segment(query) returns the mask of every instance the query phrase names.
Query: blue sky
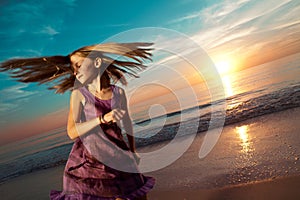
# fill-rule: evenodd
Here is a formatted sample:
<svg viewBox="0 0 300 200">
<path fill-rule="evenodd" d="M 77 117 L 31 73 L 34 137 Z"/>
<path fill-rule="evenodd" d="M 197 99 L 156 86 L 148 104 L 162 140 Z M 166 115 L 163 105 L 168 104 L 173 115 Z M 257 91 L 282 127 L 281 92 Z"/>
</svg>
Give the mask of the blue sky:
<svg viewBox="0 0 300 200">
<path fill-rule="evenodd" d="M 128 3 L 124 1 L 92 1 L 51 0 L 47 1 L 12 1 L 5 3 L 1 6 L 1 12 L 0 23 L 2 27 L 0 34 L 1 39 L 0 56 L 1 61 L 14 57 L 32 57 L 46 55 L 55 55 L 60 54 L 65 55 L 80 47 L 85 45 L 98 43 L 115 34 L 134 28 L 149 26 L 154 26 L 172 28 L 173 25 L 168 23 L 174 19 L 181 17 L 188 13 L 194 12 L 202 8 L 207 4 L 206 2 L 189 4 L 189 1 L 158 2 L 154 1 L 132 1 Z M 53 92 L 45 90 L 46 86 L 36 86 L 36 84 L 25 84 L 14 81 L 5 74 L 0 74 L 2 95 L 1 102 L 1 120 L 3 124 L 11 118 L 20 119 L 47 113 L 51 110 L 68 106 L 69 93 L 62 95 L 53 95 Z M 38 102 L 43 102 L 53 108 L 46 109 L 44 104 Z M 182 30 L 185 28 L 180 26 L 177 30 Z"/>
<path fill-rule="evenodd" d="M 299 14 L 300 10 L 299 1 L 295 0 L 253 0 L 221 1 L 207 0 L 141 1 L 89 1 L 59 0 L 31 1 L 11 1 L 1 2 L 0 13 L 0 24 L 1 28 L 0 35 L 0 61 L 15 57 L 32 57 L 46 55 L 65 55 L 82 46 L 99 43 L 114 35 L 134 28 L 151 27 L 159 27 L 171 29 L 188 35 L 202 47 L 212 58 L 217 60 L 227 56 L 232 60 L 239 57 L 241 66 L 243 63 L 247 67 L 265 62 L 291 54 L 299 52 L 300 20 Z M 25 84 L 14 81 L 5 74 L 1 72 L 0 77 L 1 102 L 0 126 L 4 126 L 11 122 L 20 121 L 56 112 L 68 108 L 70 92 L 59 96 L 52 91 L 46 90 L 47 85 Z M 176 45 L 184 45 L 177 42 Z M 170 42 L 168 45 L 175 45 Z"/>
</svg>

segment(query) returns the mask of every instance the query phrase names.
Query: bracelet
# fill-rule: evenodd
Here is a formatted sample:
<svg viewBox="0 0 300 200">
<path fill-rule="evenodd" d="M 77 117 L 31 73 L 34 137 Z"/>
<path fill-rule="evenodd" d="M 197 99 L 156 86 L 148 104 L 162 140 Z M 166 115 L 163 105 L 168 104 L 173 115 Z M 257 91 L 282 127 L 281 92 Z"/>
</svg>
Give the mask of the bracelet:
<svg viewBox="0 0 300 200">
<path fill-rule="evenodd" d="M 104 118 L 104 114 L 100 115 L 100 123 L 103 123 L 107 124 L 108 123 Z"/>
<path fill-rule="evenodd" d="M 101 115 L 99 116 L 98 117 L 100 124 L 102 124 L 102 122 Z"/>
<path fill-rule="evenodd" d="M 100 124 L 103 124 L 104 123 L 102 118 L 103 118 L 101 114 L 98 118 L 99 118 Z"/>
</svg>

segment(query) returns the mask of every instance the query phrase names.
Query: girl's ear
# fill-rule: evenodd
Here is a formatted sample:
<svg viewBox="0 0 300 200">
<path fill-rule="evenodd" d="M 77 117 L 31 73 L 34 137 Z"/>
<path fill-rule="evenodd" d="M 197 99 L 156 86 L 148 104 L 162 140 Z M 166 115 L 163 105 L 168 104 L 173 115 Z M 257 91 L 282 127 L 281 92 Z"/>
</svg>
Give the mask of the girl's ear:
<svg viewBox="0 0 300 200">
<path fill-rule="evenodd" d="M 96 68 L 100 68 L 102 61 L 103 60 L 99 57 L 97 57 L 94 62 Z"/>
</svg>

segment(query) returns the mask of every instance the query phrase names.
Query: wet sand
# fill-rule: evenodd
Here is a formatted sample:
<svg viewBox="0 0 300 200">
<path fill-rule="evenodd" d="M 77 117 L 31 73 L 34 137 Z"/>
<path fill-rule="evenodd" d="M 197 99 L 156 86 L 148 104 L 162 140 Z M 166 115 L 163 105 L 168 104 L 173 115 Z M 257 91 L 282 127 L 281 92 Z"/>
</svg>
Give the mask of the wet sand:
<svg viewBox="0 0 300 200">
<path fill-rule="evenodd" d="M 209 189 L 189 190 L 180 190 L 160 191 L 156 190 L 151 192 L 149 195 L 149 199 L 154 200 L 168 199 L 181 200 L 220 200 L 224 199 L 233 200 L 263 200 L 267 199 L 278 200 L 287 199 L 291 200 L 294 199 L 296 200 L 300 198 L 300 176 L 295 177 L 287 177 L 270 180 L 267 180 L 250 183 L 243 184 L 208 190 Z"/>
<path fill-rule="evenodd" d="M 258 117 L 224 127 L 222 134 L 218 142 L 212 151 L 204 159 L 199 159 L 198 154 L 200 148 L 203 141 L 204 134 L 200 133 L 195 139 L 191 146 L 178 160 L 166 167 L 152 172 L 144 173 L 156 178 L 157 182 L 154 188 L 149 194 L 149 200 L 162 199 L 300 199 L 300 165 L 299 161 L 300 151 L 300 107 L 291 109 Z M 1 199 L 9 200 L 28 199 L 48 199 L 50 189 L 61 190 L 62 186 L 62 175 L 64 166 L 59 166 L 54 168 L 38 171 L 15 178 L 0 185 L 0 191 Z M 167 141 L 140 149 L 142 152 L 154 150 L 168 143 Z"/>
</svg>

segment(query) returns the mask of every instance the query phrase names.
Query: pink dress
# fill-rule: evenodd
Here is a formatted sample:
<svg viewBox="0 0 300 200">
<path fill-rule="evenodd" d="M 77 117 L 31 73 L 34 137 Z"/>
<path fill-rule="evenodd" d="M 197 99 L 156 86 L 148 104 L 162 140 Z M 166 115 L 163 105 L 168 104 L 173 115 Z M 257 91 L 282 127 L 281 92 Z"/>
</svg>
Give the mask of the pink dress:
<svg viewBox="0 0 300 200">
<path fill-rule="evenodd" d="M 137 164 L 135 162 L 127 144 L 124 140 L 120 129 L 116 123 L 110 124 L 102 124 L 94 128 L 82 137 L 76 139 L 71 151 L 64 171 L 63 180 L 63 191 L 58 191 L 52 190 L 50 193 L 50 200 L 61 200 L 65 199 L 72 200 L 115 200 L 116 198 L 129 199 L 133 199 L 141 197 L 147 194 L 153 187 L 155 183 L 155 179 L 144 175 L 138 172 Z M 102 114 L 106 114 L 119 105 L 119 88 L 115 85 L 111 85 L 113 93 L 113 98 L 109 100 L 101 100 L 91 94 L 85 86 L 79 89 L 85 98 L 86 102 L 83 111 L 82 121 L 91 119 Z M 117 166 L 122 166 L 125 170 L 129 168 L 129 171 L 120 170 L 109 166 L 113 166 L 115 160 L 120 161 Z M 131 172 L 136 170 L 137 172 Z M 117 153 L 119 151 L 122 153 Z"/>
</svg>

